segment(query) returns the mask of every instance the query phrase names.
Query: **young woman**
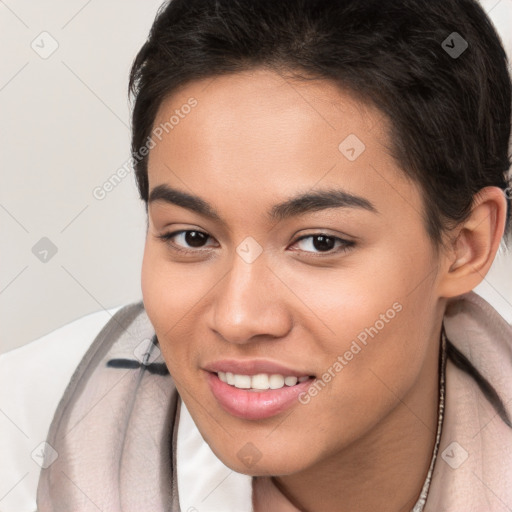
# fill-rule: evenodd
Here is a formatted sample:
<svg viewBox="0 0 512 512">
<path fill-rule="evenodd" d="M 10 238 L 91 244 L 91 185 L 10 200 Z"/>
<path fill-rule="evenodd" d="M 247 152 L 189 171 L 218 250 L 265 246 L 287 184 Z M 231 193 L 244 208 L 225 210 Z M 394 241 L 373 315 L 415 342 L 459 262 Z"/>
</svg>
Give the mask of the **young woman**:
<svg viewBox="0 0 512 512">
<path fill-rule="evenodd" d="M 147 511 L 376 511 L 500 511 L 512 508 L 512 327 L 472 290 L 483 280 L 510 225 L 509 153 L 511 86 L 504 49 L 484 11 L 474 0 L 422 1 L 300 0 L 243 2 L 236 0 L 173 0 L 162 8 L 132 68 L 130 86 L 134 95 L 132 151 L 139 193 L 147 208 L 147 233 L 142 274 L 143 302 L 121 308 L 102 330 L 78 366 L 53 418 L 36 498 L 39 512 L 63 510 Z"/>
</svg>

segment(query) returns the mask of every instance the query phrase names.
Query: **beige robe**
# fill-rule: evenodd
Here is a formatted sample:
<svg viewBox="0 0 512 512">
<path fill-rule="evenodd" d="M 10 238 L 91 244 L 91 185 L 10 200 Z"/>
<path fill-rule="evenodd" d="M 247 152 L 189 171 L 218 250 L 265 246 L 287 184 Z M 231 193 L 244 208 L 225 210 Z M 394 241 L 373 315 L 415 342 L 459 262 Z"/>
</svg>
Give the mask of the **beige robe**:
<svg viewBox="0 0 512 512">
<path fill-rule="evenodd" d="M 38 512 L 76 511 L 141 512 L 180 512 L 176 466 L 176 439 L 180 399 L 170 375 L 158 371 L 165 367 L 161 354 L 155 360 L 152 354 L 156 347 L 152 345 L 146 356 L 147 366 L 137 364 L 133 352 L 143 339 L 152 339 L 154 331 L 144 310 L 143 303 L 122 307 L 101 331 L 77 368 L 56 410 L 46 441 L 58 452 L 58 458 L 41 471 L 37 494 Z M 446 390 L 444 419 L 440 445 L 424 512 L 498 512 L 512 510 L 512 429 L 503 421 L 472 377 L 459 369 L 448 358 L 446 366 Z M 447 337 L 471 362 L 496 390 L 505 405 L 508 415 L 512 418 L 512 327 L 480 296 L 471 292 L 452 301 L 447 308 L 444 321 Z M 135 369 L 106 366 L 111 359 L 134 360 Z"/>
</svg>

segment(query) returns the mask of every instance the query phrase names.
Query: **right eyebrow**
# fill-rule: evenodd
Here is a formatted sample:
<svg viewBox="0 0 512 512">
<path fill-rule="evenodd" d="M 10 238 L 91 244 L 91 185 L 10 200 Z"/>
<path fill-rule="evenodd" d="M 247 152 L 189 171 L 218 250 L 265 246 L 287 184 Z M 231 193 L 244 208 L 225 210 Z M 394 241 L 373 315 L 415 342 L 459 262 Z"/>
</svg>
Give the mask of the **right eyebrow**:
<svg viewBox="0 0 512 512">
<path fill-rule="evenodd" d="M 153 188 L 149 196 L 148 203 L 149 204 L 156 201 L 161 201 L 165 203 L 172 204 L 185 208 L 201 215 L 215 221 L 222 222 L 222 219 L 215 209 L 208 203 L 200 197 L 188 193 L 171 187 L 166 184 L 162 184 Z"/>
</svg>

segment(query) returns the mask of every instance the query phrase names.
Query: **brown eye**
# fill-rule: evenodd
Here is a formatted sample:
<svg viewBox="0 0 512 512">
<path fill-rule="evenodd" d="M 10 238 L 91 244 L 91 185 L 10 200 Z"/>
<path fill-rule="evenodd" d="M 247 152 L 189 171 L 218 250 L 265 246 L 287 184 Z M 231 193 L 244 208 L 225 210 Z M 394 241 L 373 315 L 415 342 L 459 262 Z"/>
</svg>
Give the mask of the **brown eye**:
<svg viewBox="0 0 512 512">
<path fill-rule="evenodd" d="M 178 251 L 193 252 L 193 248 L 199 248 L 204 247 L 208 239 L 211 238 L 208 234 L 197 230 L 182 230 L 169 233 L 165 233 L 156 237 L 164 241 L 172 248 Z"/>
<path fill-rule="evenodd" d="M 324 251 L 328 251 L 333 249 L 335 245 L 335 241 L 334 237 L 332 237 L 321 235 L 317 235 L 312 237 L 313 243 L 314 248 L 322 252 Z"/>
<path fill-rule="evenodd" d="M 208 237 L 206 234 L 198 231 L 185 231 L 184 234 L 184 241 L 189 245 L 193 247 L 200 247 L 204 244 Z"/>
<path fill-rule="evenodd" d="M 301 247 L 299 247 L 301 251 L 308 253 L 309 252 L 313 254 L 323 253 L 334 254 L 347 250 L 355 244 L 354 242 L 330 235 L 322 233 L 316 233 L 318 234 L 306 235 L 298 239 L 294 244 L 299 244 L 299 242 L 303 242 Z M 336 244 L 338 244 L 336 249 Z"/>
</svg>

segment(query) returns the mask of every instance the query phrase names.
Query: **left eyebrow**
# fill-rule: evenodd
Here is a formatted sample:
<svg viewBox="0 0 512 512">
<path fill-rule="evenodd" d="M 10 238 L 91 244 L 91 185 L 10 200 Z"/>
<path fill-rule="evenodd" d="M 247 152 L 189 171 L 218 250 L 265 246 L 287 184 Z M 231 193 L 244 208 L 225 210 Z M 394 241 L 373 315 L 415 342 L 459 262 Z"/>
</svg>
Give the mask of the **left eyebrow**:
<svg viewBox="0 0 512 512">
<path fill-rule="evenodd" d="M 300 194 L 273 206 L 268 214 L 271 219 L 282 220 L 290 217 L 304 214 L 309 212 L 332 208 L 359 208 L 378 213 L 376 207 L 367 199 L 347 192 L 341 189 L 328 189 Z"/>
<path fill-rule="evenodd" d="M 333 208 L 359 208 L 375 213 L 379 213 L 376 207 L 367 199 L 347 192 L 341 189 L 328 189 L 303 193 L 292 197 L 271 207 L 267 214 L 270 220 L 281 220 L 315 211 Z M 200 197 L 171 187 L 166 184 L 162 184 L 153 188 L 149 196 L 148 203 L 159 201 L 176 205 L 192 211 L 212 220 L 224 223 L 221 217 L 214 207 Z"/>
</svg>

